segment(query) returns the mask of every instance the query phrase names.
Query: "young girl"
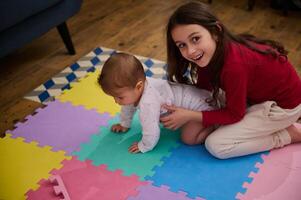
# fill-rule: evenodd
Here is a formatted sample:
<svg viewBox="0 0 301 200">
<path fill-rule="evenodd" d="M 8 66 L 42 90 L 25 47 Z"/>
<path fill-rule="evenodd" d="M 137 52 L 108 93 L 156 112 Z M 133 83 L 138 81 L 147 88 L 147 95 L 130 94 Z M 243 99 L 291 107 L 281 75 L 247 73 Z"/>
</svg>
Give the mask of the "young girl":
<svg viewBox="0 0 301 200">
<path fill-rule="evenodd" d="M 301 142 L 301 126 L 295 123 L 301 115 L 301 81 L 293 67 L 287 59 L 287 52 L 280 43 L 269 40 L 262 40 L 249 35 L 234 35 L 230 33 L 217 17 L 213 15 L 205 4 L 198 2 L 192 2 L 179 7 L 170 18 L 167 26 L 168 76 L 170 81 L 189 84 L 185 74 L 188 68 L 195 86 L 212 91 L 214 99 L 211 103 L 225 103 L 219 110 L 198 112 L 172 106 L 165 106 L 172 114 L 160 119 L 166 128 L 175 129 L 188 122 L 196 126 L 214 126 L 219 127 L 206 138 L 205 145 L 208 151 L 216 157 L 222 159 L 250 154 L 282 147 L 289 144 Z M 195 133 L 187 134 L 185 138 L 191 143 L 191 137 L 196 138 Z M 220 100 L 224 93 L 225 101 Z"/>
</svg>

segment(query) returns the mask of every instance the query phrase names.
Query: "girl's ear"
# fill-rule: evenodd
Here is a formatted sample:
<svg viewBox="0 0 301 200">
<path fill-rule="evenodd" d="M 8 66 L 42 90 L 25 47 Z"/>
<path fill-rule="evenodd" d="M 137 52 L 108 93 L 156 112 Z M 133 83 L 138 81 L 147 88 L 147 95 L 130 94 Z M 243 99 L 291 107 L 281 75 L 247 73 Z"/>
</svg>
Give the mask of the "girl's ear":
<svg viewBox="0 0 301 200">
<path fill-rule="evenodd" d="M 221 25 L 220 22 L 217 21 L 216 24 L 217 27 L 220 32 L 224 31 L 223 30 Z"/>
</svg>

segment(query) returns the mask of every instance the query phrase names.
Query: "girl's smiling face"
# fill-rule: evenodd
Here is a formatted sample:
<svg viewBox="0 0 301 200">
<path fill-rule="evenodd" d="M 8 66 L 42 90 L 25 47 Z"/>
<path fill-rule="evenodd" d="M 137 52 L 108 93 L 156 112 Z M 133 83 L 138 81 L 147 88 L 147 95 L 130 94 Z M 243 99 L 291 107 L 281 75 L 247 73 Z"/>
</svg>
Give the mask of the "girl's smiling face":
<svg viewBox="0 0 301 200">
<path fill-rule="evenodd" d="M 212 58 L 216 49 L 216 37 L 210 34 L 210 32 L 201 25 L 193 24 L 187 25 L 178 25 L 174 27 L 171 33 L 173 40 L 184 58 L 196 64 L 200 67 L 205 67 L 208 65 Z"/>
</svg>

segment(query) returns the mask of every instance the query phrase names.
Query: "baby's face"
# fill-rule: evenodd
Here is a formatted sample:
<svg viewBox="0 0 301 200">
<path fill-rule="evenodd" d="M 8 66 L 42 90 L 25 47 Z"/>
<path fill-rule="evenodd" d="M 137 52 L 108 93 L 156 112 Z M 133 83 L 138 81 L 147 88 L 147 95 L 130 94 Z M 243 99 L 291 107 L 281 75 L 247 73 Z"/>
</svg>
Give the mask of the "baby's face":
<svg viewBox="0 0 301 200">
<path fill-rule="evenodd" d="M 136 106 L 139 102 L 140 98 L 142 94 L 142 92 L 136 88 L 123 87 L 125 88 L 120 88 L 115 90 L 112 94 L 110 94 L 114 99 L 117 104 L 122 105 L 130 105 L 134 104 Z"/>
</svg>

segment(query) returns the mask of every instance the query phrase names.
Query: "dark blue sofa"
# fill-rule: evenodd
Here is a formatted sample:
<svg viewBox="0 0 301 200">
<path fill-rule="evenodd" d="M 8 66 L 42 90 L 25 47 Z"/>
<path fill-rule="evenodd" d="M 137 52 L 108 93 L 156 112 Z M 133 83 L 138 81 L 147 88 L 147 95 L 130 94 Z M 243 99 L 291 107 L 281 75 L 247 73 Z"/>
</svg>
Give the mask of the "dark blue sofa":
<svg viewBox="0 0 301 200">
<path fill-rule="evenodd" d="M 70 54 L 75 54 L 75 52 L 66 23 L 67 19 L 77 13 L 80 9 L 83 0 L 0 0 L 0 57 L 2 57 L 30 42 L 34 39 L 39 37 L 56 26 Z"/>
</svg>

